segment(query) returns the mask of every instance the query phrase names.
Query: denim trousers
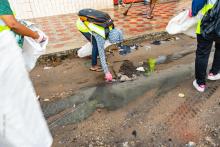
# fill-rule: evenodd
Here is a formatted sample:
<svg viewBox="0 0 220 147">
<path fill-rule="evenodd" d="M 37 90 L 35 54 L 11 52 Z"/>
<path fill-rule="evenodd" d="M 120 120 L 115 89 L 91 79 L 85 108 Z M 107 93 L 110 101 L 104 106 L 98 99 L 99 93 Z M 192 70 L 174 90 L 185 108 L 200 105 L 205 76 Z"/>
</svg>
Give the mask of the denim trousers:
<svg viewBox="0 0 220 147">
<path fill-rule="evenodd" d="M 88 33 L 81 32 L 86 38 L 87 40 L 91 42 L 92 46 L 92 66 L 98 65 L 97 64 L 97 58 L 99 54 L 98 52 L 98 48 L 97 43 L 95 38 L 92 34 Z"/>
</svg>

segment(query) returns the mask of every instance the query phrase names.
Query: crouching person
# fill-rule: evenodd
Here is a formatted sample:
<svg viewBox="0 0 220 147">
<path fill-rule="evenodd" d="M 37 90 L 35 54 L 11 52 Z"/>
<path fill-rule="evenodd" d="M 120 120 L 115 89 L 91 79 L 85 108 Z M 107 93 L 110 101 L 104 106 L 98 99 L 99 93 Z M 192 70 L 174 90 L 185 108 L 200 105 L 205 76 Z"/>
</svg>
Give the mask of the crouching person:
<svg viewBox="0 0 220 147">
<path fill-rule="evenodd" d="M 115 28 L 113 22 L 108 14 L 103 12 L 91 9 L 84 9 L 79 12 L 79 18 L 77 21 L 77 27 L 80 32 L 85 36 L 87 40 L 91 42 L 92 46 L 92 67 L 89 69 L 92 71 L 104 71 L 106 81 L 112 81 L 112 75 L 109 70 L 107 65 L 105 52 L 104 45 L 106 40 L 109 40 L 111 44 L 112 43 L 118 43 L 123 41 L 123 36 L 121 31 Z M 97 65 L 97 58 L 99 55 L 100 59 L 101 67 Z"/>
</svg>

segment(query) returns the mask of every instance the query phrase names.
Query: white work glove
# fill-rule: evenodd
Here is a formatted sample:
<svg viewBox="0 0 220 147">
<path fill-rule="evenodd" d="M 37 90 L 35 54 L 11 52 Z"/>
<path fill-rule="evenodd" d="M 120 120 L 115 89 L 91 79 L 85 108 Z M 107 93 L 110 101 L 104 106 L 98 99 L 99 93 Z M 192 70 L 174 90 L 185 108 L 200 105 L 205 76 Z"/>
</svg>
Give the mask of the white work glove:
<svg viewBox="0 0 220 147">
<path fill-rule="evenodd" d="M 42 43 L 48 39 L 48 37 L 44 34 L 40 32 L 36 32 L 39 34 L 39 38 L 37 39 L 35 39 L 37 43 Z"/>
</svg>

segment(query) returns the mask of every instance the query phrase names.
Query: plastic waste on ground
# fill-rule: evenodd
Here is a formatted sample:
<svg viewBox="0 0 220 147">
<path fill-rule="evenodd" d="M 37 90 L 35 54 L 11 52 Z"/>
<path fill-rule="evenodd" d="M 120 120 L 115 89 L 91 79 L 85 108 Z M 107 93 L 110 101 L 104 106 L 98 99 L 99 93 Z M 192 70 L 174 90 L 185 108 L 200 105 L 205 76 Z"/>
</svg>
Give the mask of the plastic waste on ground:
<svg viewBox="0 0 220 147">
<path fill-rule="evenodd" d="M 22 51 L 18 46 L 15 39 L 14 34 L 10 31 L 4 31 L 0 33 L 0 41 L 1 39 L 0 48 L 0 89 L 1 87 L 0 94 L 0 147 L 50 147 L 52 144 L 52 138 L 43 115 L 33 87 L 27 71 L 23 60 Z"/>
<path fill-rule="evenodd" d="M 89 42 L 87 43 L 78 50 L 77 53 L 80 58 L 86 57 L 91 55 L 92 53 L 92 44 Z M 105 43 L 104 47 L 105 49 L 109 46 L 112 45 L 109 41 L 108 39 Z"/>
<path fill-rule="evenodd" d="M 166 30 L 168 33 L 173 35 L 174 34 L 183 33 L 187 35 L 192 37 L 196 37 L 196 32 L 195 34 L 197 24 L 198 22 L 198 18 L 196 17 L 190 17 L 188 16 L 189 12 L 189 10 L 186 10 L 180 13 L 176 16 L 170 20 L 166 28 Z"/>
</svg>

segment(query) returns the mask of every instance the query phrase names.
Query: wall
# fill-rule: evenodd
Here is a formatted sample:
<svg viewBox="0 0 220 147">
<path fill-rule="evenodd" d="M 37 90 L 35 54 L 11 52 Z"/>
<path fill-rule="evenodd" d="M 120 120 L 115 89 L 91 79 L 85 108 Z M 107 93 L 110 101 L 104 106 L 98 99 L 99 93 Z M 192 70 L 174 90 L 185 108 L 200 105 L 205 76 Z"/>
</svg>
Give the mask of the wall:
<svg viewBox="0 0 220 147">
<path fill-rule="evenodd" d="M 77 12 L 81 9 L 84 8 L 90 8 L 101 9 L 112 8 L 113 6 L 113 0 L 9 0 L 12 7 L 16 12 L 18 18 L 33 18 L 49 16 L 56 15 L 72 13 L 76 13 Z"/>
</svg>

